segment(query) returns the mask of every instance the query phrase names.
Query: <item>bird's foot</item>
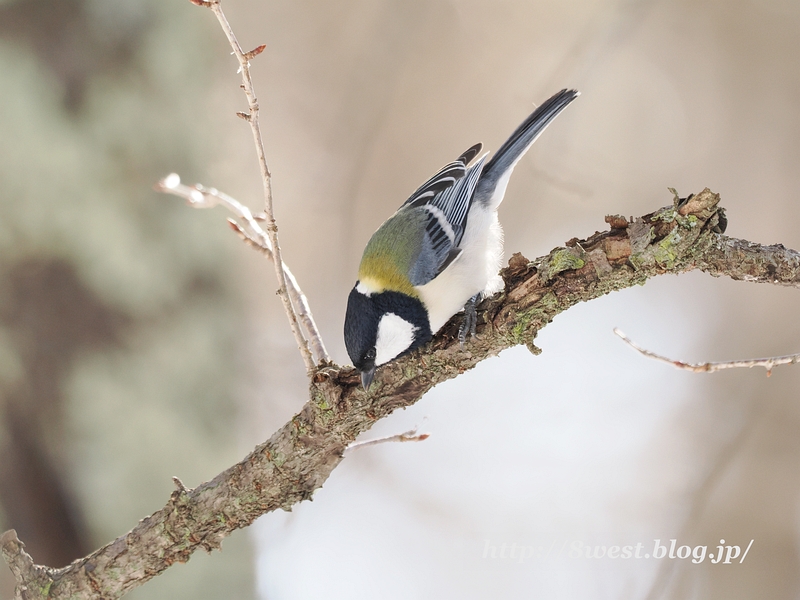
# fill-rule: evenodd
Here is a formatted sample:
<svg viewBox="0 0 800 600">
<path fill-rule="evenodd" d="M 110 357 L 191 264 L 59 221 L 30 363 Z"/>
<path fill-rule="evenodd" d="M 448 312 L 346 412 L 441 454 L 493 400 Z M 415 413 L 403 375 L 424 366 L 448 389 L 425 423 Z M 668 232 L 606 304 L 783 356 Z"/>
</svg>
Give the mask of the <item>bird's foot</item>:
<svg viewBox="0 0 800 600">
<path fill-rule="evenodd" d="M 468 300 L 464 307 L 465 316 L 459 331 L 458 337 L 460 345 L 463 348 L 465 342 L 468 334 L 472 337 L 476 336 L 477 316 L 477 312 L 476 307 L 481 294 L 476 294 Z"/>
</svg>

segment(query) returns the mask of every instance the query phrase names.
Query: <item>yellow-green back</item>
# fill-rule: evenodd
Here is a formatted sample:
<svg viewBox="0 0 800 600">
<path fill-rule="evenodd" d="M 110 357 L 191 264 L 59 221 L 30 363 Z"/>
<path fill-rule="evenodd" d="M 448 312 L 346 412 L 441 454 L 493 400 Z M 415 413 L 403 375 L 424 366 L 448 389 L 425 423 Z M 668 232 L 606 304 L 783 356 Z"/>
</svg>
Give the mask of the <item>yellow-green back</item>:
<svg viewBox="0 0 800 600">
<path fill-rule="evenodd" d="M 359 280 L 369 289 L 374 292 L 389 290 L 401 292 L 415 297 L 419 296 L 409 279 L 409 270 L 419 256 L 425 229 L 426 216 L 421 210 L 402 208 L 380 226 L 366 246 L 359 269 Z"/>
</svg>

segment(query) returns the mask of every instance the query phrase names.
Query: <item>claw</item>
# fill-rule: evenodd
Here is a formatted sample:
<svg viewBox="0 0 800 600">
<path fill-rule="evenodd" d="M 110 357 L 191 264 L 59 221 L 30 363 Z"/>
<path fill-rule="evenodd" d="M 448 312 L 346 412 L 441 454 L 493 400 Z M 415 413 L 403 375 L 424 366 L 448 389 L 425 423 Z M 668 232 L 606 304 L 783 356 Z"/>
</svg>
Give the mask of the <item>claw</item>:
<svg viewBox="0 0 800 600">
<path fill-rule="evenodd" d="M 465 316 L 459 331 L 458 337 L 460 345 L 463 348 L 466 341 L 467 333 L 472 337 L 476 336 L 477 318 L 477 312 L 476 308 L 480 295 L 481 294 L 477 294 L 468 300 L 464 307 L 465 312 Z"/>
</svg>

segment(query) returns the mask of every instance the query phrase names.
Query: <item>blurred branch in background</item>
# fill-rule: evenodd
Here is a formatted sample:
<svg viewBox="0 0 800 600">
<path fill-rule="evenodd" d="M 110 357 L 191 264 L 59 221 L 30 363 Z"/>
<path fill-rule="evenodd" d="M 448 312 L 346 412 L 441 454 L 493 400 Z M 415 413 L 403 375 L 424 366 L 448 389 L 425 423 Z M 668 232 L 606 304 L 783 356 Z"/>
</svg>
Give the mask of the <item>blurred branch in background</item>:
<svg viewBox="0 0 800 600">
<path fill-rule="evenodd" d="M 312 374 L 310 398 L 301 411 L 248 456 L 207 483 L 190 490 L 178 482 L 166 506 L 140 522 L 132 531 L 64 569 L 36 566 L 13 530 L 2 536 L 2 551 L 17 580 L 17 595 L 24 600 L 70 598 L 117 598 L 179 562 L 185 562 L 199 547 L 209 551 L 220 548 L 222 539 L 237 529 L 248 526 L 259 516 L 277 509 L 289 510 L 294 504 L 308 499 L 322 486 L 357 437 L 397 409 L 415 404 L 432 386 L 458 376 L 484 360 L 510 347 L 525 344 L 534 352 L 533 339 L 555 316 L 574 306 L 624 288 L 642 284 L 653 276 L 700 270 L 737 279 L 800 287 L 800 254 L 780 246 L 762 246 L 720 234 L 724 220 L 717 195 L 707 190 L 630 222 L 618 216 L 606 218 L 612 229 L 582 240 L 576 238 L 533 262 L 516 253 L 502 272 L 506 291 L 486 300 L 480 305 L 478 336 L 463 350 L 457 336 L 460 315 L 451 319 L 428 346 L 381 368 L 370 394 L 361 389 L 359 373 L 351 367 L 323 366 Z M 746 246 L 746 253 L 733 250 Z"/>
<path fill-rule="evenodd" d="M 117 346 L 121 344 L 121 331 L 129 321 L 127 317 L 108 306 L 83 284 L 72 266 L 60 260 L 29 259 L 16 264 L 8 271 L 0 273 L 0 323 L 8 332 L 19 357 L 23 373 L 15 383 L 4 388 L 0 405 L 0 422 L 5 430 L 0 467 L 0 501 L 8 521 L 15 524 L 33 551 L 50 564 L 65 565 L 90 550 L 89 535 L 82 514 L 65 481 L 68 473 L 56 448 L 65 434 L 63 382 L 81 352 L 88 348 Z"/>
<path fill-rule="evenodd" d="M 275 257 L 269 237 L 258 223 L 258 217 L 253 215 L 249 208 L 230 196 L 213 188 L 207 188 L 199 184 L 189 186 L 182 184 L 178 175 L 173 173 L 156 183 L 155 189 L 160 192 L 174 195 L 183 198 L 194 208 L 212 208 L 221 204 L 243 221 L 243 225 L 232 219 L 228 220 L 232 227 L 246 242 L 266 255 L 268 259 L 274 262 Z M 318 363 L 327 363 L 331 361 L 311 312 L 307 299 L 290 269 L 284 262 L 282 266 L 288 292 L 299 319 L 303 326 Z"/>
<path fill-rule="evenodd" d="M 56 3 L 38 0 L 26 2 L 0 2 L 3 7 L 3 13 L 0 19 L 0 35 L 7 38 L 27 42 L 35 42 L 30 46 L 41 60 L 50 67 L 49 71 L 62 85 L 65 92 L 64 107 L 74 115 L 81 107 L 91 80 L 99 74 L 109 74 L 115 72 L 120 65 L 130 61 L 139 38 L 146 29 L 147 22 L 132 11 L 124 23 L 118 23 L 113 36 L 105 35 L 102 30 L 94 26 L 92 11 L 81 0 L 66 0 Z"/>
</svg>

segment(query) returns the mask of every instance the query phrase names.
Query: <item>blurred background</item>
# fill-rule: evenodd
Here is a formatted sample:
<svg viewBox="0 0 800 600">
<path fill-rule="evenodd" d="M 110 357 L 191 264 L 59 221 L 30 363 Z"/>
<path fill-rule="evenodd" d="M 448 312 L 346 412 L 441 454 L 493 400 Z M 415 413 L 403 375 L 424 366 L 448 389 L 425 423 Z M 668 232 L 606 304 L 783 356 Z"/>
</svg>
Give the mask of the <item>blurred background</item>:
<svg viewBox="0 0 800 600">
<path fill-rule="evenodd" d="M 233 114 L 246 108 L 232 56 L 212 14 L 183 0 L 0 0 L 0 529 L 15 527 L 37 562 L 60 567 L 128 530 L 167 501 L 174 474 L 193 487 L 238 460 L 297 412 L 307 398 L 303 367 L 279 304 L 271 267 L 227 229 L 222 211 L 190 211 L 180 200 L 156 194 L 151 186 L 168 172 L 224 190 L 258 210 L 263 202 L 249 128 Z M 539 334 L 540 357 L 515 348 L 431 392 L 416 405 L 377 424 L 368 437 L 398 433 L 418 425 L 432 437 L 420 444 L 388 444 L 352 452 L 311 502 L 266 517 L 225 541 L 223 553 L 198 554 L 128 596 L 147 599 L 486 598 L 797 598 L 800 594 L 800 366 L 697 376 L 636 355 L 611 333 L 616 325 L 652 351 L 695 362 L 800 352 L 797 291 L 691 275 L 665 277 L 569 310 Z M 495 150 L 532 108 L 562 87 L 577 87 L 584 94 L 551 126 L 517 168 L 501 211 L 508 251 L 540 256 L 567 239 L 605 229 L 604 214 L 641 215 L 671 202 L 668 185 L 685 195 L 708 186 L 722 195 L 732 236 L 799 248 L 800 4 L 789 0 L 507 0 L 343 0 L 336 2 L 225 0 L 225 11 L 245 49 L 267 44 L 253 65 L 285 257 L 306 292 L 334 360 L 347 363 L 341 333 L 345 303 L 364 244 L 378 225 L 428 176 L 478 140 Z M 752 545 L 744 562 L 692 564 L 691 559 L 587 558 L 585 549 L 642 544 L 641 556 L 672 539 L 680 546 Z M 5 567 L 0 569 L 0 598 L 12 597 L 12 580 Z"/>
</svg>

